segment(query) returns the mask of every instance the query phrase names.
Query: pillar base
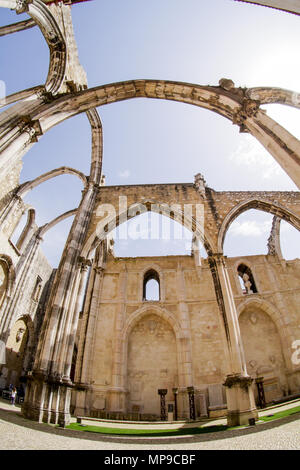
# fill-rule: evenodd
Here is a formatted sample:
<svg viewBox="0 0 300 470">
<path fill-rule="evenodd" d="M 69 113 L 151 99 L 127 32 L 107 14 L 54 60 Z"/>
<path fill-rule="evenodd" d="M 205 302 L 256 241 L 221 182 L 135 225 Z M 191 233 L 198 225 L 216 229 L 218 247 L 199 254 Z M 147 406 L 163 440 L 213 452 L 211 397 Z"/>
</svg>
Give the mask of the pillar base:
<svg viewBox="0 0 300 470">
<path fill-rule="evenodd" d="M 70 423 L 70 407 L 71 387 L 58 383 L 54 384 L 32 379 L 28 385 L 24 402 L 22 406 L 22 413 L 25 418 L 35 421 L 55 424 L 64 427 Z"/>
<path fill-rule="evenodd" d="M 256 408 L 252 386 L 253 379 L 248 376 L 243 376 L 239 374 L 233 374 L 227 376 L 224 386 L 226 387 L 227 405 L 227 425 L 230 426 L 249 425 L 249 419 L 258 419 L 258 413 Z"/>
</svg>

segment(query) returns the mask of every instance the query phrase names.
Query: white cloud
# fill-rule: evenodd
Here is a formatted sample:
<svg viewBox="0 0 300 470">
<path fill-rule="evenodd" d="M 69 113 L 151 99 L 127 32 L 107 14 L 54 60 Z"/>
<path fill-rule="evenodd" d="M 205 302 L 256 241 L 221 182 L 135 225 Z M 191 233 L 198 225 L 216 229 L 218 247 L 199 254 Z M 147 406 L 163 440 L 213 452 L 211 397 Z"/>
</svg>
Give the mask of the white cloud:
<svg viewBox="0 0 300 470">
<path fill-rule="evenodd" d="M 233 222 L 229 230 L 232 235 L 237 236 L 251 236 L 258 237 L 265 234 L 270 232 L 271 228 L 271 222 L 269 221 L 260 222 L 247 220 L 242 222 L 237 221 Z"/>
<path fill-rule="evenodd" d="M 128 169 L 124 169 L 126 170 L 119 172 L 119 175 L 120 177 L 125 179 L 129 177 L 130 175 L 130 171 Z"/>
<path fill-rule="evenodd" d="M 256 174 L 260 174 L 263 179 L 270 179 L 276 176 L 280 176 L 282 173 L 281 167 L 279 165 L 269 153 L 251 136 L 244 136 L 244 138 L 236 150 L 229 158 L 231 161 L 239 166 L 243 166 L 249 169 L 253 168 Z"/>
</svg>

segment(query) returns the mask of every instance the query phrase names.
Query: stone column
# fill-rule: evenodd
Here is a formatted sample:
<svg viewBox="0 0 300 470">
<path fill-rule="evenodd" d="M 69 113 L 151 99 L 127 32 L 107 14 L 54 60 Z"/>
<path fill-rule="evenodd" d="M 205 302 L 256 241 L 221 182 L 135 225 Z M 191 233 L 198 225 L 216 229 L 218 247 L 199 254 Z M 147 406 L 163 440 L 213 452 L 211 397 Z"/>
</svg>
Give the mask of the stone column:
<svg viewBox="0 0 300 470">
<path fill-rule="evenodd" d="M 181 266 L 179 264 L 177 271 L 177 291 L 180 325 L 182 329 L 183 335 L 181 342 L 180 352 L 181 362 L 179 366 L 181 370 L 178 371 L 179 381 L 179 416 L 184 417 L 189 417 L 189 405 L 187 391 L 187 387 L 192 386 L 193 383 L 192 368 L 191 333 L 190 326 L 190 321 L 188 307 L 186 302 L 184 273 Z M 180 347 L 178 343 L 176 347 Z"/>
<path fill-rule="evenodd" d="M 212 275 L 218 304 L 224 331 L 225 343 L 225 354 L 227 366 L 227 377 L 224 384 L 226 386 L 227 404 L 228 411 L 227 416 L 228 425 L 233 426 L 247 424 L 249 419 L 258 417 L 252 388 L 251 384 L 253 380 L 247 373 L 244 352 L 242 344 L 238 318 L 224 256 L 219 254 L 208 257 L 208 261 Z"/>
<path fill-rule="evenodd" d="M 109 401 L 110 405 L 109 407 L 111 411 L 120 411 L 125 412 L 126 405 L 125 402 L 126 393 L 124 381 L 124 376 L 125 372 L 124 368 L 127 361 L 124 356 L 123 349 L 122 334 L 124 325 L 125 313 L 126 292 L 127 278 L 127 272 L 125 271 L 120 273 L 119 284 L 119 302 L 115 326 L 115 345 L 113 353 L 112 370 L 112 384 L 108 391 L 109 393 Z"/>
<path fill-rule="evenodd" d="M 70 418 L 69 407 L 72 383 L 70 377 L 70 358 L 73 352 L 75 339 L 74 332 L 77 328 L 79 312 L 76 308 L 76 294 L 80 289 L 80 271 L 79 258 L 84 242 L 92 211 L 94 207 L 98 190 L 98 185 L 90 183 L 84 191 L 82 199 L 74 220 L 55 279 L 44 322 L 44 328 L 42 333 L 37 356 L 34 366 L 33 377 L 43 377 L 44 387 L 57 386 L 57 404 L 51 406 L 51 419 L 63 425 L 67 424 Z M 25 416 L 31 417 L 30 408 L 36 407 L 35 403 L 29 402 L 25 397 L 26 405 L 24 412 Z M 39 387 L 40 380 L 33 380 L 32 387 Z M 39 404 L 40 409 L 45 408 L 43 399 Z"/>
<path fill-rule="evenodd" d="M 90 410 L 88 400 L 89 394 L 91 390 L 91 386 L 92 378 L 90 374 L 91 359 L 93 354 L 95 330 L 98 313 L 98 301 L 102 291 L 103 269 L 102 267 L 98 265 L 97 255 L 96 255 L 90 276 L 86 300 L 82 320 L 78 349 L 78 353 L 75 374 L 75 389 L 76 393 L 75 402 L 75 414 L 82 416 L 89 416 Z"/>
</svg>

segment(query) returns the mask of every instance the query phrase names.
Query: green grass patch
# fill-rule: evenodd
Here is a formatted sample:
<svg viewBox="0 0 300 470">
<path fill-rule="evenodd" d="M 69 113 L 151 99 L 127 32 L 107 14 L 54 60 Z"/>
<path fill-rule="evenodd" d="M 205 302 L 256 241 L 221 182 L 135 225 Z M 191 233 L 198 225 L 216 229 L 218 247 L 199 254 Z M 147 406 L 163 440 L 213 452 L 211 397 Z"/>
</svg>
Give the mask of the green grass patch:
<svg viewBox="0 0 300 470">
<path fill-rule="evenodd" d="M 258 419 L 261 421 L 268 422 L 277 419 L 283 418 L 291 415 L 300 412 L 300 406 L 289 409 L 285 410 L 284 410 L 280 412 L 274 413 L 270 410 L 270 415 L 262 416 Z"/>
<path fill-rule="evenodd" d="M 189 435 L 194 435 L 238 429 L 246 427 L 244 426 L 229 427 L 226 425 L 221 425 L 203 426 L 187 428 L 183 427 L 178 429 L 129 429 L 111 428 L 94 425 L 83 425 L 76 423 L 72 423 L 66 427 L 67 429 L 85 432 L 90 432 L 111 435 L 121 435 L 149 437 L 164 437 L 171 436 L 169 437 Z M 267 422 L 289 416 L 300 412 L 300 406 L 279 412 L 273 414 L 271 411 L 269 416 L 260 416 L 259 421 Z"/>
<path fill-rule="evenodd" d="M 147 429 L 131 429 L 109 428 L 97 426 L 89 425 L 85 425 L 83 426 L 77 423 L 72 423 L 65 427 L 68 429 L 86 432 L 94 432 L 103 434 L 126 435 L 134 436 L 155 437 L 177 436 L 201 434 L 206 433 L 223 431 L 229 428 L 225 425 L 216 425 L 212 426 L 200 427 L 174 429 Z"/>
</svg>

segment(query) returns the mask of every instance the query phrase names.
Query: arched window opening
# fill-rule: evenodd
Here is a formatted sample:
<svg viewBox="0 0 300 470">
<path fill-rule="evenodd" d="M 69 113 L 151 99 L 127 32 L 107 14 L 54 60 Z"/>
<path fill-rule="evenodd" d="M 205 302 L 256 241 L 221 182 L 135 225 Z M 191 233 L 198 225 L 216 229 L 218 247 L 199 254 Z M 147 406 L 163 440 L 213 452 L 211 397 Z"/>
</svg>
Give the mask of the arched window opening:
<svg viewBox="0 0 300 470">
<path fill-rule="evenodd" d="M 144 275 L 143 288 L 143 300 L 146 301 L 159 301 L 160 299 L 160 282 L 158 273 L 154 270 L 150 270 Z"/>
<path fill-rule="evenodd" d="M 7 293 L 9 278 L 9 272 L 7 264 L 5 261 L 0 259 L 0 307 L 1 307 Z"/>
<path fill-rule="evenodd" d="M 10 240 L 16 247 L 20 238 L 23 231 L 24 231 L 27 224 L 28 217 L 28 213 L 27 211 L 23 213 L 18 222 L 14 230 L 11 235 Z"/>
<path fill-rule="evenodd" d="M 280 227 L 280 246 L 283 257 L 286 260 L 293 260 L 300 257 L 300 251 L 299 247 L 300 243 L 300 232 L 289 223 L 284 220 L 281 220 Z"/>
<path fill-rule="evenodd" d="M 273 216 L 268 213 L 254 209 L 248 209 L 234 220 L 229 227 L 224 240 L 224 253 L 229 257 L 236 257 L 267 254 L 267 245 L 272 226 Z"/>
<path fill-rule="evenodd" d="M 257 289 L 256 286 L 252 272 L 250 268 L 244 264 L 240 264 L 238 267 L 238 271 L 239 279 L 242 290 L 244 295 L 248 294 L 257 293 Z"/>
<path fill-rule="evenodd" d="M 38 302 L 40 298 L 42 287 L 42 280 L 40 276 L 37 276 L 37 277 L 34 289 L 32 293 L 32 300 L 35 300 L 33 301 Z"/>
</svg>

